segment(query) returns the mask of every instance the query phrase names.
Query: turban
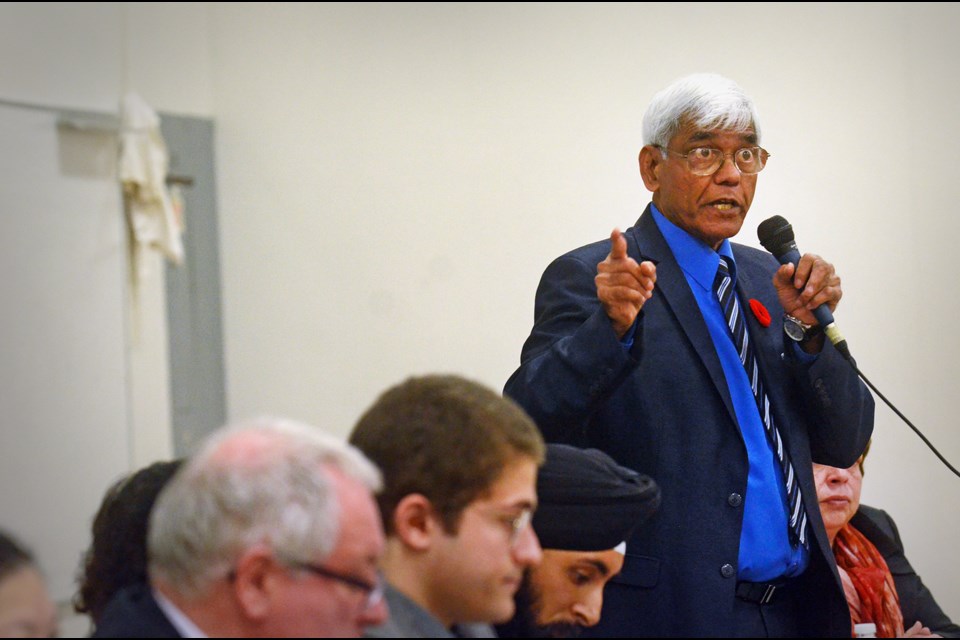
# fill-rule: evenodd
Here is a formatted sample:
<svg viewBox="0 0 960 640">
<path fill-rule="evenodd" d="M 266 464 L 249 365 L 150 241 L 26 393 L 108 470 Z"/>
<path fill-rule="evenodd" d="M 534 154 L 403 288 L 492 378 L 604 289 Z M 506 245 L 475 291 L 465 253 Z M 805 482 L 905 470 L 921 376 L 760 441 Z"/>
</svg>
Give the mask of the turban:
<svg viewBox="0 0 960 640">
<path fill-rule="evenodd" d="M 538 507 L 533 517 L 533 525 L 543 548 L 550 549 L 580 551 L 602 551 L 615 548 L 620 543 L 628 539 L 634 530 L 658 508 L 660 500 L 660 489 L 651 478 L 619 465 L 608 455 L 598 449 L 583 449 L 561 444 L 548 444 L 545 462 L 539 471 L 537 483 Z"/>
</svg>

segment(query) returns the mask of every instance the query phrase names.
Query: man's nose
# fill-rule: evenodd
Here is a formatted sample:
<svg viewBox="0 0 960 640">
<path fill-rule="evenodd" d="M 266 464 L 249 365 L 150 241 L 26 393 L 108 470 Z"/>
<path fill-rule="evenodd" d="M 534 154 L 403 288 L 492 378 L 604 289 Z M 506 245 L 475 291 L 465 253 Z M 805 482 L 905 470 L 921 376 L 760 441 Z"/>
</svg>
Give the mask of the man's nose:
<svg viewBox="0 0 960 640">
<path fill-rule="evenodd" d="M 528 524 L 520 534 L 515 546 L 512 551 L 513 559 L 520 565 L 529 567 L 538 565 L 542 558 L 542 549 L 540 545 L 539 540 L 532 526 Z"/>
<path fill-rule="evenodd" d="M 732 154 L 724 155 L 720 166 L 713 175 L 715 181 L 722 184 L 736 184 L 740 181 L 742 174 L 739 168 L 737 167 Z"/>
<path fill-rule="evenodd" d="M 577 601 L 572 608 L 573 612 L 577 619 L 579 625 L 586 627 L 591 627 L 597 624 L 600 619 L 603 601 L 602 595 L 603 590 L 602 586 L 593 591 L 581 600 Z"/>
</svg>

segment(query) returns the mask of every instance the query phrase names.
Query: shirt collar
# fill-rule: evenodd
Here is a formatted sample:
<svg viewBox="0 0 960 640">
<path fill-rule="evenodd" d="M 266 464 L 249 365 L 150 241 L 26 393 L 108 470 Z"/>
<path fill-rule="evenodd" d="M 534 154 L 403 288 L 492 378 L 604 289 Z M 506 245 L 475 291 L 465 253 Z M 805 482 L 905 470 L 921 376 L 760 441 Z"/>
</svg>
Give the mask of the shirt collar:
<svg viewBox="0 0 960 640">
<path fill-rule="evenodd" d="M 671 222 L 651 203 L 650 207 L 657 225 L 682 270 L 686 273 L 689 279 L 708 291 L 712 290 L 719 264 L 719 256 L 723 255 L 727 259 L 733 282 L 736 283 L 736 265 L 733 257 L 732 246 L 728 239 L 724 239 L 717 251 Z"/>
<path fill-rule="evenodd" d="M 156 589 L 152 589 L 152 593 L 159 607 L 163 612 L 182 638 L 207 638 L 209 637 L 172 602 Z"/>
</svg>

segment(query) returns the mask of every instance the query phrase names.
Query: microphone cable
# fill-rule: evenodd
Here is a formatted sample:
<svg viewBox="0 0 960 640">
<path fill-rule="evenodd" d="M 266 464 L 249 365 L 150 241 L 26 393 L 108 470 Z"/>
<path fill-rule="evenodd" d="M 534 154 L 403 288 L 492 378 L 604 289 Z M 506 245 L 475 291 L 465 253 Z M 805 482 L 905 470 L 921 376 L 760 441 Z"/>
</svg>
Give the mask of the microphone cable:
<svg viewBox="0 0 960 640">
<path fill-rule="evenodd" d="M 949 470 L 960 478 L 960 473 L 934 446 L 912 422 L 885 397 L 866 377 L 859 369 L 852 357 L 846 359 L 859 377 L 873 392 L 883 400 L 886 405 L 910 427 Z"/>
<path fill-rule="evenodd" d="M 827 339 L 853 368 L 861 380 L 892 410 L 912 429 L 949 470 L 960 478 L 960 473 L 933 445 L 907 417 L 901 412 L 874 386 L 858 368 L 849 350 L 845 340 L 836 328 L 832 315 L 824 303 L 814 310 L 814 314 L 826 331 Z M 760 223 L 758 230 L 758 237 L 762 246 L 776 257 L 781 264 L 791 263 L 795 265 L 799 262 L 800 256 L 795 240 L 795 234 L 789 222 L 781 216 L 775 215 Z"/>
</svg>

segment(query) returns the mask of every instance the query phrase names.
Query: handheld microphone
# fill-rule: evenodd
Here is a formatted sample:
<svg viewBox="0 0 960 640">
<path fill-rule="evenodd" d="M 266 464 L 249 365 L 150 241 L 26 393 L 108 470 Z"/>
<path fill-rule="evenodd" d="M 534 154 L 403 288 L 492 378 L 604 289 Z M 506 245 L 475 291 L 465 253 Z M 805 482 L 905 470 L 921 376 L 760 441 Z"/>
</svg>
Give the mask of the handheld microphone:
<svg viewBox="0 0 960 640">
<path fill-rule="evenodd" d="M 761 244 L 765 249 L 774 255 L 781 264 L 792 264 L 796 267 L 801 257 L 796 245 L 794 233 L 791 225 L 782 216 L 776 215 L 760 223 L 758 230 L 758 237 Z M 837 327 L 829 307 L 824 303 L 813 310 L 813 314 L 819 323 L 824 329 L 826 336 L 834 346 L 847 360 L 852 360 L 846 341 Z"/>
</svg>

